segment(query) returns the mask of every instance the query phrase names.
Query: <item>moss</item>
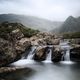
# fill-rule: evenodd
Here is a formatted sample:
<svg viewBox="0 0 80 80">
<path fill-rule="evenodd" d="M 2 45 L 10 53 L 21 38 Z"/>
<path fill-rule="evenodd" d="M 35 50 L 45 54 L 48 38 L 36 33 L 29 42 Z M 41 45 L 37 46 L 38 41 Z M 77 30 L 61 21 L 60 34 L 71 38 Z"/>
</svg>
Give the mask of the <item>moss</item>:
<svg viewBox="0 0 80 80">
<path fill-rule="evenodd" d="M 26 27 L 20 23 L 14 23 L 4 22 L 0 24 L 0 37 L 5 39 L 9 39 L 10 36 L 9 36 L 12 31 L 18 28 L 19 29 L 20 29 L 22 33 L 23 33 L 25 37 L 30 37 L 38 33 L 40 31 L 36 30 Z"/>
</svg>

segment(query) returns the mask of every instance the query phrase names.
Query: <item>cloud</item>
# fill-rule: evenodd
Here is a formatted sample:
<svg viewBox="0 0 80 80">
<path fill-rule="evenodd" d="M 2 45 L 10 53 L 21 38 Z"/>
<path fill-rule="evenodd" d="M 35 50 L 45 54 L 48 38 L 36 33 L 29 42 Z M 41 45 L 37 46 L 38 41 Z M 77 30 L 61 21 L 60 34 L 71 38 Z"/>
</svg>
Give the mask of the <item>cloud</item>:
<svg viewBox="0 0 80 80">
<path fill-rule="evenodd" d="M 80 7 L 80 0 L 0 0 L 0 14 L 5 13 L 11 13 L 20 14 L 29 15 L 36 16 L 47 19 L 52 20 L 59 20 L 57 21 L 62 20 L 63 21 L 64 20 L 70 15 L 77 16 L 78 15 L 79 17 Z"/>
</svg>

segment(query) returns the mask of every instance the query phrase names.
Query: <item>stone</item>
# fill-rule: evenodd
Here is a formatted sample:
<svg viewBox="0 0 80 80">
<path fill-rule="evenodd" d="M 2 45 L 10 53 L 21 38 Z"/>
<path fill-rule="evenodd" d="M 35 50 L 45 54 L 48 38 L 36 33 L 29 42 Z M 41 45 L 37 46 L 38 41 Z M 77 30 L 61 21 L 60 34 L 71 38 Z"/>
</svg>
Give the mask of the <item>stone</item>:
<svg viewBox="0 0 80 80">
<path fill-rule="evenodd" d="M 19 54 L 20 53 L 25 52 L 26 49 L 30 48 L 31 44 L 31 43 L 28 38 L 23 38 L 19 40 L 18 40 L 15 45 L 16 52 Z"/>
<path fill-rule="evenodd" d="M 31 45 L 30 41 L 26 38 L 22 38 L 19 40 L 14 40 L 13 36 L 10 36 L 10 39 L 12 39 L 12 41 L 3 39 L 4 38 L 0 38 L 0 67 L 5 66 L 20 59 L 21 58 L 23 53 L 24 53 L 26 49 L 28 49 Z"/>
<path fill-rule="evenodd" d="M 75 47 L 71 49 L 70 50 L 70 59 L 71 61 L 80 62 L 80 47 Z"/>
<path fill-rule="evenodd" d="M 11 34 L 11 37 L 12 35 L 14 39 L 17 40 L 18 40 L 24 37 L 23 33 L 19 30 L 21 29 L 15 29 L 17 30 L 13 30 Z"/>
<path fill-rule="evenodd" d="M 37 47 L 36 51 L 33 57 L 34 60 L 39 61 L 44 61 L 46 58 L 47 52 L 46 54 L 47 48 L 48 47 Z"/>
<path fill-rule="evenodd" d="M 54 37 L 55 36 L 49 33 L 43 32 L 41 32 L 36 35 L 30 38 L 31 44 L 34 45 L 38 45 L 42 46 L 47 45 L 53 45 Z"/>
<path fill-rule="evenodd" d="M 61 61 L 62 57 L 62 51 L 58 48 L 53 47 L 52 52 L 51 58 L 52 62 L 57 62 Z"/>
</svg>

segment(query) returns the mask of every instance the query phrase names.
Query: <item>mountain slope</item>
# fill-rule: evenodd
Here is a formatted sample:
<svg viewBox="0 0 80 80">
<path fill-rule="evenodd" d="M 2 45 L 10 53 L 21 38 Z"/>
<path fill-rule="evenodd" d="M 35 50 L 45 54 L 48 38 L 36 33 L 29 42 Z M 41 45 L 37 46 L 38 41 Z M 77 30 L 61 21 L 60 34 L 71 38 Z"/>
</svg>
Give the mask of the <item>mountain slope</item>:
<svg viewBox="0 0 80 80">
<path fill-rule="evenodd" d="M 59 29 L 60 34 L 61 33 L 70 32 L 80 32 L 80 17 L 76 18 L 75 18 L 71 16 L 69 16 Z"/>
<path fill-rule="evenodd" d="M 8 21 L 11 22 L 16 22 L 21 23 L 26 26 L 34 29 L 39 29 L 41 31 L 49 31 L 57 27 L 61 26 L 62 22 L 55 22 L 44 19 L 31 16 L 18 15 L 12 14 L 1 14 L 0 17 L 0 22 Z"/>
</svg>

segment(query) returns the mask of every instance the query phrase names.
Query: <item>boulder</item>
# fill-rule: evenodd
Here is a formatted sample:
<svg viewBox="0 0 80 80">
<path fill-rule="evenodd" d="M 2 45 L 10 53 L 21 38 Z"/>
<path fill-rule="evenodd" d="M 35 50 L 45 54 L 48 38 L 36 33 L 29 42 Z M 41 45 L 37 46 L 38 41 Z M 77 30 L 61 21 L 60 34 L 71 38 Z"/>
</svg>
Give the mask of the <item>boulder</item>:
<svg viewBox="0 0 80 80">
<path fill-rule="evenodd" d="M 47 47 L 37 47 L 36 51 L 33 57 L 34 60 L 39 61 L 44 61 L 46 58 L 47 52 L 46 54 L 47 50 Z"/>
<path fill-rule="evenodd" d="M 45 38 L 44 41 L 45 41 L 47 45 L 59 45 L 60 41 L 61 40 L 57 39 L 52 38 L 52 40 L 49 36 L 48 38 Z"/>
<path fill-rule="evenodd" d="M 71 49 L 70 50 L 70 60 L 73 61 L 80 62 L 80 47 L 75 47 Z"/>
<path fill-rule="evenodd" d="M 51 45 L 52 43 L 52 46 L 55 42 L 53 44 L 54 39 L 54 35 L 53 35 L 49 33 L 43 32 L 45 33 L 41 32 L 36 35 L 30 38 L 31 44 L 34 45 L 44 46 L 45 45 Z"/>
<path fill-rule="evenodd" d="M 62 55 L 63 55 L 61 50 L 58 48 L 53 47 L 52 52 L 51 58 L 52 62 L 57 62 L 61 61 L 62 57 Z"/>
<path fill-rule="evenodd" d="M 23 38 L 19 40 L 18 40 L 15 45 L 16 52 L 19 54 L 21 54 L 23 52 L 24 54 L 25 50 L 26 50 L 30 48 L 31 47 L 31 43 L 28 38 Z"/>
<path fill-rule="evenodd" d="M 15 60 L 19 60 L 22 56 L 22 55 L 25 51 L 25 50 L 29 48 L 31 44 L 29 40 L 25 38 L 21 38 L 20 40 L 14 40 L 13 36 L 9 35 L 10 36 L 10 40 L 6 40 L 2 38 L 0 38 L 0 67 L 5 66 L 11 63 L 17 61 Z M 15 34 L 14 36 L 16 36 Z"/>
</svg>

